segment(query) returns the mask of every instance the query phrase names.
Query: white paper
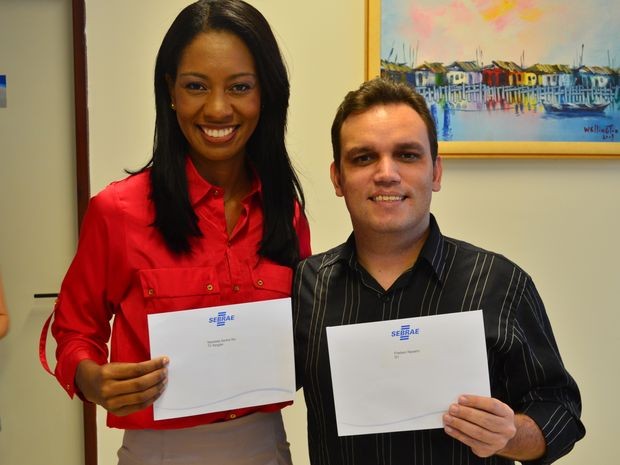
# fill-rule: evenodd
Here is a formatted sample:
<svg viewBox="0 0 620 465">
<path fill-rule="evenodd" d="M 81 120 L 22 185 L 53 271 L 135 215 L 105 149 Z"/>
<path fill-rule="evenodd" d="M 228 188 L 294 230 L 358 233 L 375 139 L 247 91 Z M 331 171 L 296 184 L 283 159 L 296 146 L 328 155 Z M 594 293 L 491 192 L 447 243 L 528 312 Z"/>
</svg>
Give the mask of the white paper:
<svg viewBox="0 0 620 465">
<path fill-rule="evenodd" d="M 162 395 L 154 404 L 154 419 L 159 420 L 268 404 L 292 400 L 296 391 L 293 347 L 291 298 L 273 300 L 148 315 L 151 357 L 166 355 L 170 360 L 168 368 L 168 383 Z"/>
<path fill-rule="evenodd" d="M 326 327 L 335 404 L 338 434 L 342 436 L 424 429 L 443 428 L 442 415 L 460 394 L 490 395 L 486 349 L 482 310 L 458 313 L 330 327 Z"/>
</svg>

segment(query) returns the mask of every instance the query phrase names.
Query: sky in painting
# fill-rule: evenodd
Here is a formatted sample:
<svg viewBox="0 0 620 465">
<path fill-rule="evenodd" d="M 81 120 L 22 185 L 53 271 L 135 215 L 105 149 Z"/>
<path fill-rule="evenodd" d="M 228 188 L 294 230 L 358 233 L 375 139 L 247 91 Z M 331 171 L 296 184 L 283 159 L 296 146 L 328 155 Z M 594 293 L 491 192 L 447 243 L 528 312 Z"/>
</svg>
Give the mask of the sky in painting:
<svg viewBox="0 0 620 465">
<path fill-rule="evenodd" d="M 512 61 L 520 65 L 530 66 L 536 63 L 578 65 L 583 43 L 583 65 L 607 66 L 620 67 L 620 43 L 619 39 L 620 11 L 618 0 L 382 0 L 381 45 L 381 59 L 387 59 L 392 50 L 391 61 L 405 62 L 416 66 L 426 61 L 448 64 L 454 61 L 472 61 L 476 59 L 476 48 L 482 51 L 482 66 L 494 60 Z"/>
</svg>

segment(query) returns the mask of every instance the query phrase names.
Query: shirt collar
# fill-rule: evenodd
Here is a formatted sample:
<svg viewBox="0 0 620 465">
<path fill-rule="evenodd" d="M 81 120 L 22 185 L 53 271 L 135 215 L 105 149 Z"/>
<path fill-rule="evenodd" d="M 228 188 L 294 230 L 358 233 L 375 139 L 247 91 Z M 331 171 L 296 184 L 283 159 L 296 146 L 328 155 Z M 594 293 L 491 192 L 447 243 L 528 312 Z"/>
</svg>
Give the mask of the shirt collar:
<svg viewBox="0 0 620 465">
<path fill-rule="evenodd" d="M 426 261 L 432 268 L 438 279 L 442 276 L 442 272 L 445 267 L 445 238 L 442 234 L 434 216 L 430 214 L 429 235 L 420 253 L 420 258 Z"/>
<path fill-rule="evenodd" d="M 200 175 L 192 162 L 189 156 L 186 159 L 186 172 L 188 191 L 190 202 L 193 207 L 202 201 L 206 196 L 221 195 L 223 191 L 221 187 L 213 185 L 206 180 Z M 244 199 L 244 201 L 255 195 L 260 195 L 262 191 L 262 186 L 255 169 L 252 167 L 252 182 L 250 191 Z"/>
<path fill-rule="evenodd" d="M 445 239 L 441 232 L 434 215 L 430 214 L 429 233 L 418 258 L 418 263 L 421 259 L 430 265 L 436 276 L 439 279 L 445 266 L 445 256 L 444 247 Z M 321 268 L 331 266 L 340 261 L 353 269 L 357 269 L 357 260 L 354 234 L 352 232 L 346 242 L 327 253 L 326 260 L 321 264 Z"/>
</svg>

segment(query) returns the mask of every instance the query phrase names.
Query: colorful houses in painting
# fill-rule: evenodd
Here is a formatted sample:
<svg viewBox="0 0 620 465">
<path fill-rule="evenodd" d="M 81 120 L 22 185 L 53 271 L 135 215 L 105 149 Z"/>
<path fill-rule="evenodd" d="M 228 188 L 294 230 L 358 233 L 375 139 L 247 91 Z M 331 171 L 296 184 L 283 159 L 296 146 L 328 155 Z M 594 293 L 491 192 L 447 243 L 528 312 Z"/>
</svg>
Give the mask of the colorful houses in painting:
<svg viewBox="0 0 620 465">
<path fill-rule="evenodd" d="M 440 63 L 429 63 L 425 62 L 425 63 L 413 69 L 416 86 L 441 86 L 446 84 L 447 69 Z"/>
<path fill-rule="evenodd" d="M 562 64 L 535 64 L 527 68 L 523 68 L 512 61 L 506 61 L 494 60 L 488 65 L 481 67 L 474 61 L 455 61 L 447 66 L 437 62 L 430 63 L 426 62 L 416 67 L 412 67 L 402 63 L 395 63 L 381 60 L 381 74 L 395 81 L 407 82 L 414 87 L 427 87 L 473 85 L 483 84 L 490 87 L 558 87 L 582 86 L 586 88 L 605 88 L 620 85 L 620 81 L 618 71 L 608 67 L 594 66 L 581 66 L 574 69 Z"/>
<path fill-rule="evenodd" d="M 404 64 L 389 62 L 385 60 L 381 60 L 381 75 L 388 78 L 393 81 L 400 82 L 405 82 L 414 87 L 417 85 L 414 79 L 413 69 L 410 67 Z"/>
<path fill-rule="evenodd" d="M 533 73 L 537 76 L 537 85 L 546 87 L 555 86 L 560 86 L 567 87 L 572 86 L 575 82 L 572 70 L 568 65 L 534 64 L 526 70 Z"/>
<path fill-rule="evenodd" d="M 553 111 L 557 108 L 564 113 L 589 110 L 604 111 L 612 102 L 620 106 L 620 70 L 599 66 L 581 66 L 573 68 L 563 64 L 545 64 L 537 63 L 528 67 L 519 66 L 516 62 L 495 60 L 483 67 L 475 61 L 455 61 L 448 65 L 437 62 L 427 62 L 415 67 L 402 63 L 395 63 L 381 60 L 381 75 L 396 81 L 405 82 L 422 94 L 432 108 L 437 104 L 457 110 L 479 110 L 483 108 L 522 111 L 526 107 L 543 109 L 547 112 Z"/>
<path fill-rule="evenodd" d="M 594 66 L 580 66 L 577 70 L 577 83 L 587 88 L 604 88 L 613 85 L 617 85 L 618 81 L 617 82 L 618 73 L 608 67 Z"/>
<path fill-rule="evenodd" d="M 447 81 L 450 85 L 473 84 L 480 84 L 482 81 L 482 71 L 475 61 L 456 61 L 446 67 L 447 73 L 446 77 Z"/>
<path fill-rule="evenodd" d="M 581 66 L 577 68 L 572 68 L 568 65 L 546 64 L 537 63 L 527 68 L 523 68 L 512 61 L 506 61 L 494 60 L 488 65 L 482 67 L 474 61 L 455 61 L 446 66 L 442 63 L 432 63 L 426 62 L 414 68 L 403 63 L 395 63 L 381 60 L 381 74 L 393 80 L 406 82 L 413 87 L 428 87 L 474 85 L 483 84 L 490 87 L 561 87 L 582 86 L 589 89 L 605 88 L 620 86 L 619 72 L 609 67 L 603 66 Z"/>
<path fill-rule="evenodd" d="M 492 62 L 492 64 L 484 67 L 482 72 L 483 74 L 483 82 L 489 86 L 535 86 L 537 83 L 537 77 L 535 73 L 523 69 L 515 63 L 510 61 L 501 61 L 497 60 Z"/>
</svg>

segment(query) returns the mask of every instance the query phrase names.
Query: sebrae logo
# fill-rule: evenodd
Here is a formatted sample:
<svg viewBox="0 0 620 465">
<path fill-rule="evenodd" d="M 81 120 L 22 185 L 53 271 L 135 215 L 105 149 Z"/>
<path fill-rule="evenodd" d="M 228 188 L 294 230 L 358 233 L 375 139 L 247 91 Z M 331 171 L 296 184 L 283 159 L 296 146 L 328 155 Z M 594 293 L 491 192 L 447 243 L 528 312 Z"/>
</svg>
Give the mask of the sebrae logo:
<svg viewBox="0 0 620 465">
<path fill-rule="evenodd" d="M 229 314 L 228 315 L 226 311 L 220 311 L 222 312 L 218 312 L 217 316 L 208 318 L 209 323 L 216 324 L 217 327 L 224 326 L 225 326 L 227 322 L 231 322 L 235 319 L 235 315 L 233 314 Z"/>
<path fill-rule="evenodd" d="M 412 327 L 408 324 L 406 325 L 402 325 L 399 330 L 395 330 L 391 332 L 391 337 L 398 337 L 402 341 L 408 341 L 412 336 L 420 334 L 420 328 Z"/>
</svg>

